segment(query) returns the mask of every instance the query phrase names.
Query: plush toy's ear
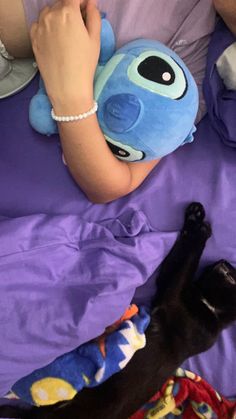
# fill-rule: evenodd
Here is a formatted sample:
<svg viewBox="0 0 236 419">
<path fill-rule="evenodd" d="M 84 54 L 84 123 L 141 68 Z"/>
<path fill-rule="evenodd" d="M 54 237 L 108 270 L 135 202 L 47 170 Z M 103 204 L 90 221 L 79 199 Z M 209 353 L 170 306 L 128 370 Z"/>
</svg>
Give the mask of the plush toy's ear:
<svg viewBox="0 0 236 419">
<path fill-rule="evenodd" d="M 184 144 L 193 142 L 194 138 L 193 135 L 196 131 L 196 126 L 194 125 L 191 130 L 190 132 L 186 138 L 181 145 L 185 145 Z"/>
<path fill-rule="evenodd" d="M 102 23 L 101 30 L 101 47 L 100 51 L 99 64 L 100 66 L 104 66 L 113 55 L 115 51 L 115 36 L 111 25 L 107 19 L 105 13 L 101 13 L 101 19 L 102 17 L 101 25 Z"/>
</svg>

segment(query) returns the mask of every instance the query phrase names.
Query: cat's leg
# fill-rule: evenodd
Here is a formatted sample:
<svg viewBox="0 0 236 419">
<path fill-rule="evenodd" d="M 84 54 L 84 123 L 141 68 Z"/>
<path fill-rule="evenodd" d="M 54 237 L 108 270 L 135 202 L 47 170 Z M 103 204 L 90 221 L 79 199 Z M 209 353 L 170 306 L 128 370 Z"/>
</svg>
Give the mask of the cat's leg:
<svg viewBox="0 0 236 419">
<path fill-rule="evenodd" d="M 211 229 L 209 224 L 204 221 L 205 215 L 205 211 L 203 207 L 200 203 L 192 203 L 186 208 L 184 224 L 179 237 L 168 255 L 165 259 L 161 266 L 157 281 L 158 289 L 157 296 L 158 300 L 166 298 L 169 293 L 177 292 L 183 288 L 184 284 L 188 283 L 193 277 L 198 266 L 199 261 L 207 240 L 211 235 Z"/>
</svg>

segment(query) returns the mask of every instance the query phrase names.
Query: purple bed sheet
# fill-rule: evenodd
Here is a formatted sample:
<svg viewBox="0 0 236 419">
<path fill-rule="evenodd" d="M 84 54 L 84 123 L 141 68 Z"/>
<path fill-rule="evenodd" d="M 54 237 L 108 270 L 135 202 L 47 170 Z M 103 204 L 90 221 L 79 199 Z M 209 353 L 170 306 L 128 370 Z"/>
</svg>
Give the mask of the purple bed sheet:
<svg viewBox="0 0 236 419">
<path fill-rule="evenodd" d="M 44 138 L 31 129 L 28 122 L 29 101 L 37 89 L 38 83 L 37 77 L 25 90 L 15 96 L 0 101 L 0 216 L 0 395 L 3 396 L 18 379 L 103 332 L 104 328 L 119 317 L 132 299 L 136 290 L 135 301 L 139 303 L 149 303 L 154 290 L 153 273 L 170 249 L 182 224 L 184 208 L 191 201 L 202 201 L 213 228 L 213 236 L 209 241 L 201 262 L 201 267 L 218 259 L 225 258 L 236 266 L 236 150 L 222 143 L 218 127 L 226 117 L 228 127 L 235 124 L 235 119 L 228 113 L 236 110 L 236 94 L 232 99 L 225 115 L 216 111 L 218 100 L 225 92 L 221 81 L 214 70 L 214 61 L 234 39 L 221 22 L 213 38 L 210 48 L 206 89 L 210 114 L 200 124 L 193 144 L 184 146 L 163 160 L 138 190 L 128 196 L 107 205 L 92 205 L 72 180 L 61 160 L 61 154 L 57 140 Z M 185 366 L 201 375 L 226 396 L 236 396 L 235 376 L 236 324 L 225 331 L 211 350 L 187 361 Z M 211 95 L 212 90 L 218 94 Z"/>
</svg>

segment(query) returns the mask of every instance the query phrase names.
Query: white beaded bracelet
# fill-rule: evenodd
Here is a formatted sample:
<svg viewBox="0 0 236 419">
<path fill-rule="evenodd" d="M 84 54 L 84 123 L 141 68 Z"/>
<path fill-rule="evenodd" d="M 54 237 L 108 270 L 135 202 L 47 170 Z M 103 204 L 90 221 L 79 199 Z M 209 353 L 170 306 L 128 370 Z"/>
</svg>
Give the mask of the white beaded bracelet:
<svg viewBox="0 0 236 419">
<path fill-rule="evenodd" d="M 52 119 L 53 119 L 58 122 L 72 122 L 81 120 L 86 118 L 96 113 L 98 108 L 98 105 L 96 101 L 94 101 L 94 105 L 93 106 L 89 111 L 78 115 L 70 116 L 56 116 L 52 107 L 51 113 Z"/>
</svg>

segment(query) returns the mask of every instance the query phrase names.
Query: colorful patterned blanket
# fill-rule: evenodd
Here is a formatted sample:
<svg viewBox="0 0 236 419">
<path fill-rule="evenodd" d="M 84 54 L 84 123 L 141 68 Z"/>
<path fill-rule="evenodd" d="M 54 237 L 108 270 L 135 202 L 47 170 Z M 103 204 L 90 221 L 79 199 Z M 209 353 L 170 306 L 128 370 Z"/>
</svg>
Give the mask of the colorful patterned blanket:
<svg viewBox="0 0 236 419">
<path fill-rule="evenodd" d="M 133 415 L 130 419 L 185 419 L 195 419 L 199 418 L 204 419 L 236 419 L 236 401 L 230 401 L 223 397 L 216 391 L 203 379 L 199 376 L 189 371 L 179 368 L 174 376 L 173 376 L 167 381 L 159 392 L 146 404 L 137 412 Z"/>
<path fill-rule="evenodd" d="M 40 406 L 53 404 L 59 401 L 72 399 L 78 391 L 85 387 L 93 387 L 100 384 L 112 375 L 124 368 L 137 350 L 143 348 L 146 342 L 145 335 L 145 331 L 150 321 L 150 317 L 146 309 L 142 307 L 138 310 L 137 305 L 131 305 L 126 311 L 122 318 L 114 324 L 106 329 L 105 333 L 97 339 L 87 343 L 79 347 L 75 350 L 58 358 L 46 367 L 37 370 L 16 382 L 11 391 L 6 397 L 11 398 L 17 397 L 28 403 Z"/>
<path fill-rule="evenodd" d="M 49 405 L 65 399 L 70 400 L 84 387 L 93 387 L 101 383 L 117 372 L 124 368 L 136 351 L 144 347 L 146 342 L 145 337 L 145 331 L 150 321 L 150 316 L 144 307 L 138 309 L 136 305 L 132 305 L 126 311 L 123 317 L 113 325 L 107 328 L 104 334 L 95 340 L 85 344 L 73 351 L 57 359 L 46 367 L 36 371 L 20 380 L 13 386 L 12 390 L 6 397 L 10 399 L 17 398 L 36 405 Z M 133 415 L 130 419 L 172 419 L 176 418 L 191 419 L 197 418 L 208 419 L 236 419 L 236 401 L 230 401 L 221 396 L 204 380 L 196 374 L 179 368 L 176 372 L 152 398 L 149 402 Z"/>
</svg>

